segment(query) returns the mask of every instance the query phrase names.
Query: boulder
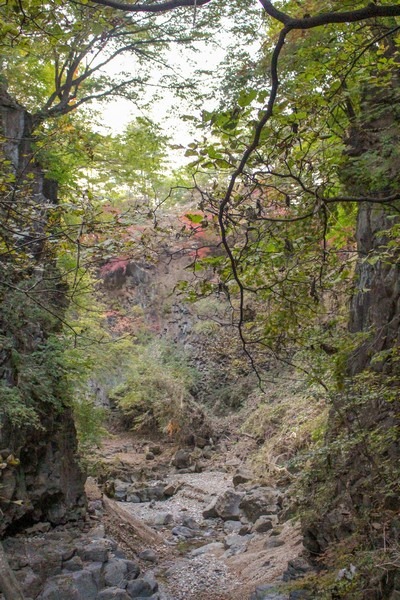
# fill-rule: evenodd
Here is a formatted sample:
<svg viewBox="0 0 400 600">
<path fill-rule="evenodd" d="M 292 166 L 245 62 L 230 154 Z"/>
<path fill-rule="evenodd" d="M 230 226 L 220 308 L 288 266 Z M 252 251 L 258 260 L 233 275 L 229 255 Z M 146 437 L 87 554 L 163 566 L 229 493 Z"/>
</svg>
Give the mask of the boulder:
<svg viewBox="0 0 400 600">
<path fill-rule="evenodd" d="M 249 600 L 289 600 L 289 596 L 280 592 L 275 585 L 269 584 L 261 585 L 256 588 L 256 589 L 251 595 Z"/>
<path fill-rule="evenodd" d="M 172 529 L 172 535 L 177 536 L 185 538 L 190 538 L 195 537 L 196 533 L 190 528 L 183 526 L 177 526 Z"/>
<path fill-rule="evenodd" d="M 304 577 L 306 573 L 310 572 L 314 570 L 311 564 L 303 557 L 300 556 L 294 559 L 289 560 L 287 569 L 283 575 L 283 581 L 287 581 L 294 580 Z"/>
<path fill-rule="evenodd" d="M 173 496 L 182 486 L 182 482 L 174 482 L 176 483 L 171 483 L 165 486 L 163 490 L 163 492 L 164 496 L 169 497 Z"/>
<path fill-rule="evenodd" d="M 113 540 L 105 539 L 100 539 L 92 541 L 87 545 L 83 547 L 77 549 L 78 556 L 84 561 L 89 562 L 99 562 L 103 563 L 107 561 L 109 556 L 110 551 L 115 550 L 116 546 L 115 542 Z"/>
<path fill-rule="evenodd" d="M 234 475 L 233 476 L 233 484 L 235 487 L 241 484 L 247 483 L 253 479 L 254 477 L 252 473 L 248 470 L 244 469 L 238 469 Z"/>
<path fill-rule="evenodd" d="M 192 460 L 192 455 L 189 451 L 181 449 L 176 452 L 174 457 L 172 461 L 172 464 L 178 469 L 184 469 L 188 468 L 191 464 Z"/>
<path fill-rule="evenodd" d="M 194 549 L 190 552 L 190 556 L 194 557 L 210 553 L 212 553 L 215 551 L 223 550 L 225 547 L 223 543 L 221 542 L 213 542 L 200 547 Z"/>
<path fill-rule="evenodd" d="M 204 519 L 215 518 L 219 517 L 218 516 L 216 509 L 217 498 L 213 498 L 203 511 L 202 514 Z"/>
<path fill-rule="evenodd" d="M 104 582 L 107 587 L 124 587 L 124 582 L 126 585 L 126 578 L 128 570 L 128 567 L 125 561 L 116 558 L 112 558 L 104 567 Z"/>
<path fill-rule="evenodd" d="M 247 548 L 248 544 L 254 535 L 249 534 L 242 536 L 234 533 L 225 537 L 224 541 L 224 545 L 227 550 L 225 554 L 226 557 L 232 556 L 239 553 L 244 552 Z"/>
<path fill-rule="evenodd" d="M 253 532 L 262 533 L 272 530 L 275 525 L 277 525 L 278 520 L 276 515 L 261 515 L 256 521 L 251 529 Z"/>
<path fill-rule="evenodd" d="M 193 517 L 185 517 L 183 520 L 182 524 L 183 526 L 193 530 L 198 530 L 199 528 L 199 526 Z"/>
<path fill-rule="evenodd" d="M 239 520 L 240 515 L 239 506 L 242 500 L 242 494 L 239 494 L 231 490 L 226 490 L 222 495 L 218 497 L 215 506 L 215 511 L 219 517 L 225 520 Z"/>
<path fill-rule="evenodd" d="M 151 549 L 146 549 L 142 551 L 138 555 L 141 560 L 153 563 L 157 562 L 158 558 L 156 553 Z"/>
<path fill-rule="evenodd" d="M 149 598 L 153 595 L 154 591 L 152 586 L 150 582 L 142 578 L 128 583 L 126 590 L 127 594 L 128 594 L 128 598 Z"/>
<path fill-rule="evenodd" d="M 259 487 L 245 493 L 240 502 L 240 509 L 251 522 L 255 522 L 260 516 L 271 513 L 271 506 L 277 506 L 281 500 L 281 493 L 274 488 L 266 487 Z"/>
<path fill-rule="evenodd" d="M 89 570 L 83 570 L 66 575 L 58 575 L 47 580 L 43 591 L 39 598 L 41 600 L 97 600 L 98 589 Z"/>
<path fill-rule="evenodd" d="M 172 514 L 167 512 L 160 512 L 155 515 L 151 522 L 152 525 L 157 526 L 164 526 L 169 524 L 173 522 L 174 518 Z"/>
</svg>

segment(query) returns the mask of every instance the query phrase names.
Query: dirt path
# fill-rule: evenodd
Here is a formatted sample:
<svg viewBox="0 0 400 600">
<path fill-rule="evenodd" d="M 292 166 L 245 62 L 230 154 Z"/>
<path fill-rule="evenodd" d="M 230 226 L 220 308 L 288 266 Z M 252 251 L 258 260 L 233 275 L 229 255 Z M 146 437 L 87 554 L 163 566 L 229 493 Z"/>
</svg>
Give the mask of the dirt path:
<svg viewBox="0 0 400 600">
<path fill-rule="evenodd" d="M 243 465 L 244 445 L 251 448 L 252 440 L 235 441 L 234 451 L 227 440 L 222 450 L 215 451 L 202 465 L 201 472 L 196 473 L 189 469 L 178 470 L 170 464 L 175 450 L 171 445 L 161 445 L 159 455 L 150 460 L 146 459 L 151 443 L 126 435 L 122 439 L 116 438 L 107 441 L 103 451 L 109 464 L 128 481 L 141 480 L 141 485 L 151 488 L 163 486 L 176 490 L 170 497 L 143 502 L 121 502 L 106 499 L 103 520 L 108 531 L 131 556 L 142 561 L 144 570 L 151 569 L 159 583 L 162 600 L 247 600 L 258 585 L 279 582 L 289 560 L 296 558 L 302 550 L 299 528 L 292 522 L 280 523 L 274 522 L 274 527 L 265 532 L 254 531 L 254 525 L 243 516 L 239 520 L 204 517 L 203 512 L 212 499 L 220 497 L 228 490 L 244 495 L 251 486 L 234 489 L 231 473 Z"/>
</svg>

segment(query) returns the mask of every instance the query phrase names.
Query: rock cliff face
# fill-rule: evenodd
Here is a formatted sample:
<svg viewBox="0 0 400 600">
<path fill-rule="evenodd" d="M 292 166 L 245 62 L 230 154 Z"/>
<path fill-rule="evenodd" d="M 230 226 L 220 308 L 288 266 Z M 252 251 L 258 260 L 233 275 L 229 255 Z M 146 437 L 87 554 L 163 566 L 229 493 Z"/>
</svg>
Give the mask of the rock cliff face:
<svg viewBox="0 0 400 600">
<path fill-rule="evenodd" d="M 380 203 L 380 200 L 399 192 L 399 166 L 398 141 L 400 134 L 399 105 L 399 83 L 396 78 L 391 89 L 367 91 L 364 101 L 364 111 L 358 124 L 350 133 L 348 143 L 349 164 L 345 182 L 350 194 L 357 197 L 374 197 L 376 202 L 362 202 L 358 208 L 357 229 L 358 262 L 355 277 L 354 292 L 350 308 L 349 330 L 361 337 L 356 349 L 348 356 L 346 376 L 353 378 L 335 398 L 328 423 L 327 442 L 330 446 L 323 471 L 316 468 L 314 480 L 310 487 L 310 496 L 316 498 L 319 494 L 325 499 L 318 506 L 310 507 L 315 514 L 305 526 L 305 544 L 314 555 L 323 552 L 331 543 L 344 539 L 355 532 L 368 537 L 368 543 L 380 545 L 386 527 L 388 538 L 398 539 L 399 532 L 396 511 L 400 508 L 399 495 L 399 481 L 400 447 L 398 436 L 400 421 L 399 383 L 400 295 L 399 248 L 390 242 L 389 230 L 399 222 L 398 201 Z M 364 377 L 361 384 L 357 382 L 357 377 Z M 371 527 L 371 514 L 376 522 Z"/>
<path fill-rule="evenodd" d="M 0 89 L 0 148 L 2 171 L 10 174 L 10 186 L 1 192 L 1 212 L 3 223 L 13 207 L 10 199 L 21 200 L 18 194 L 25 184 L 25 177 L 29 174 L 25 192 L 26 205 L 18 204 L 21 211 L 32 205 L 38 211 L 31 217 L 35 224 L 31 228 L 32 236 L 29 241 L 32 252 L 23 267 L 13 259 L 13 254 L 4 253 L 2 271 L 4 276 L 0 288 L 0 335 L 2 341 L 0 355 L 0 451 L 2 467 L 0 471 L 0 506 L 1 510 L 0 535 L 39 520 L 47 520 L 54 524 L 77 518 L 83 513 L 85 504 L 83 486 L 84 480 L 76 460 L 76 435 L 71 412 L 65 405 L 65 398 L 60 397 L 58 403 L 50 403 L 44 396 L 48 390 L 42 379 L 45 375 L 44 360 L 53 353 L 49 345 L 49 336 L 56 333 L 60 326 L 54 320 L 39 317 L 33 309 L 39 305 L 32 301 L 29 310 L 24 308 L 24 302 L 29 300 L 17 289 L 38 271 L 42 272 L 49 267 L 56 276 L 56 269 L 41 256 L 44 248 L 43 235 L 46 219 L 46 205 L 56 200 L 56 186 L 45 179 L 39 165 L 33 162 L 31 148 L 32 119 L 28 112 L 15 102 L 4 89 Z M 44 296 L 36 296 L 39 302 L 44 298 L 60 316 L 65 308 L 65 299 L 62 286 L 57 283 L 52 291 L 43 290 Z M 54 372 L 49 374 L 55 391 L 58 387 L 58 374 Z M 37 421 L 35 425 L 21 415 L 34 414 Z M 14 411 L 18 418 L 11 419 L 6 405 Z M 28 364 L 33 368 L 30 374 L 24 369 Z M 9 322 L 15 316 L 15 322 Z"/>
</svg>

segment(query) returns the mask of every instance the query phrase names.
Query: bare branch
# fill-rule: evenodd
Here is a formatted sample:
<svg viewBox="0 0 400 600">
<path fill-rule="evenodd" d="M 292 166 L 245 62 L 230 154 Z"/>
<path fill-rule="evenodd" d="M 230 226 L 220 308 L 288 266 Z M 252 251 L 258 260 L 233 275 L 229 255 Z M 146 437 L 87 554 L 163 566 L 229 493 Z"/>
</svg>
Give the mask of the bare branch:
<svg viewBox="0 0 400 600">
<path fill-rule="evenodd" d="M 212 0 L 170 0 L 166 2 L 158 4 L 130 4 L 122 2 L 118 2 L 113 0 L 92 0 L 95 4 L 99 4 L 127 12 L 133 12 L 156 13 L 166 12 L 178 8 L 185 7 L 202 6 L 209 3 Z"/>
</svg>

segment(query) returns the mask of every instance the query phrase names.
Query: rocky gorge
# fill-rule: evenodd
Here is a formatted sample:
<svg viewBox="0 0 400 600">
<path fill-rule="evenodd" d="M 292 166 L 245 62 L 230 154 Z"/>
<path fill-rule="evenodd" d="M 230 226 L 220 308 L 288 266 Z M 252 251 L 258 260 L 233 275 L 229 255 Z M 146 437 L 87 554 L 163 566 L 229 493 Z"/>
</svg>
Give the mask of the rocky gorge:
<svg viewBox="0 0 400 600">
<path fill-rule="evenodd" d="M 283 491 L 262 484 L 236 455 L 239 447 L 241 456 L 245 449 L 250 452 L 253 443 L 248 438 L 231 445 L 229 441 L 200 449 L 176 450 L 172 444 L 156 443 L 125 433 L 120 439 L 113 438 L 105 442 L 104 457 L 114 475 L 106 480 L 101 488 L 90 478 L 87 483 L 88 513 L 84 523 L 54 527 L 47 521 L 42 521 L 4 542 L 4 548 L 26 598 L 38 600 L 85 600 L 150 598 L 164 600 L 251 600 L 283 600 L 309 597 L 305 591 L 288 592 L 288 584 L 313 569 L 306 558 L 298 523 L 285 516 Z"/>
</svg>

